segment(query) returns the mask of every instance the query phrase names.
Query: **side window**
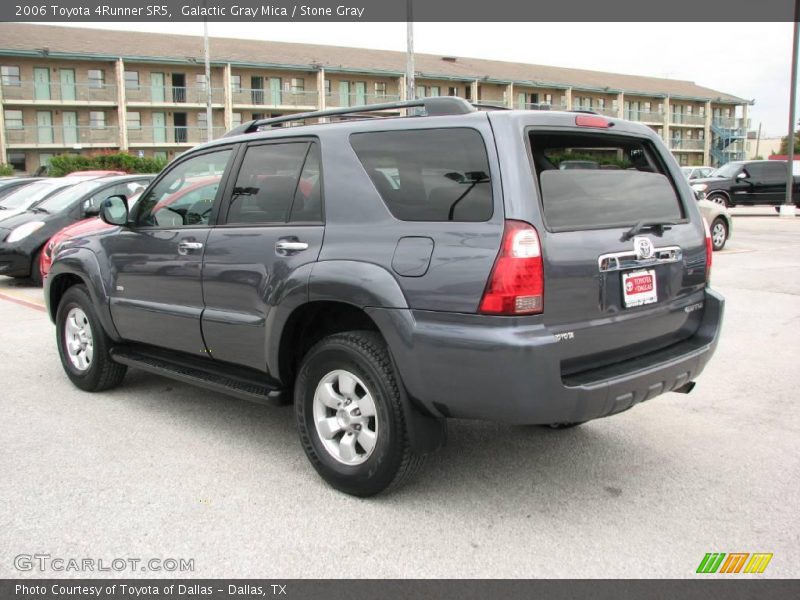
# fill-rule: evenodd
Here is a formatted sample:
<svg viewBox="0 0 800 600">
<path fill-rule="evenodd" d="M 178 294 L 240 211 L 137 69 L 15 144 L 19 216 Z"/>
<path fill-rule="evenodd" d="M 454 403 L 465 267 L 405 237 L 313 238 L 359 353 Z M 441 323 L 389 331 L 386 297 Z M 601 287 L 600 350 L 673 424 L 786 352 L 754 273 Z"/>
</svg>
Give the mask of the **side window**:
<svg viewBox="0 0 800 600">
<path fill-rule="evenodd" d="M 286 223 L 296 194 L 300 190 L 299 181 L 310 142 L 293 142 L 257 145 L 248 147 L 240 168 L 232 194 L 227 219 L 227 224 L 245 224 Z M 304 183 L 304 187 L 310 194 L 312 187 Z"/>
<path fill-rule="evenodd" d="M 146 188 L 147 180 L 134 180 L 115 185 L 104 189 L 95 194 L 89 199 L 87 207 L 95 208 L 99 208 L 104 200 L 110 196 L 122 195 L 129 199 L 133 196 L 140 193 Z"/>
<path fill-rule="evenodd" d="M 351 135 L 351 144 L 366 171 L 391 213 L 398 219 L 409 221 L 450 221 L 475 222 L 489 220 L 493 211 L 490 169 L 483 139 L 476 130 L 464 128 L 359 133 Z"/>
<path fill-rule="evenodd" d="M 231 148 L 203 154 L 178 163 L 138 202 L 140 206 L 136 222 L 139 227 L 160 227 L 175 228 L 208 224 L 220 181 L 231 156 Z"/>
<path fill-rule="evenodd" d="M 320 150 L 318 144 L 312 144 L 309 148 L 294 198 L 289 217 L 289 222 L 319 222 L 323 221 L 322 208 L 322 187 Z"/>
<path fill-rule="evenodd" d="M 785 181 L 787 176 L 787 166 L 785 162 L 781 161 L 781 162 L 764 163 L 764 168 L 765 172 L 764 179 L 771 182 L 778 182 Z"/>
<path fill-rule="evenodd" d="M 752 164 L 745 165 L 743 169 L 747 175 L 748 178 L 755 181 L 759 181 L 763 179 L 764 174 L 764 170 L 760 164 L 756 163 L 750 163 Z"/>
</svg>

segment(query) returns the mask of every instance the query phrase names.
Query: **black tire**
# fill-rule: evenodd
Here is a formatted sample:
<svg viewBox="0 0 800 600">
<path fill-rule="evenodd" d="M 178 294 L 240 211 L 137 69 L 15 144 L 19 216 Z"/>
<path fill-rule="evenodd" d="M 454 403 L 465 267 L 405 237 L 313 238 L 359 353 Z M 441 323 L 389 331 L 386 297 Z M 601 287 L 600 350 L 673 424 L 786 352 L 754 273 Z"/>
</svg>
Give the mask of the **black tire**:
<svg viewBox="0 0 800 600">
<path fill-rule="evenodd" d="M 56 332 L 59 355 L 65 372 L 75 386 L 85 391 L 96 392 L 116 387 L 122 381 L 127 371 L 127 367 L 113 361 L 109 352 L 112 346 L 112 342 L 103 329 L 86 287 L 82 285 L 74 285 L 65 292 L 58 306 L 56 317 Z M 91 333 L 93 347 L 91 361 L 84 370 L 78 369 L 69 358 L 67 347 L 66 322 L 70 311 L 75 308 L 80 309 L 84 314 Z"/>
<path fill-rule="evenodd" d="M 321 340 L 304 355 L 295 385 L 295 412 L 301 443 L 308 458 L 321 477 L 338 490 L 358 497 L 369 497 L 399 485 L 408 479 L 421 467 L 425 457 L 412 452 L 398 383 L 385 342 L 377 333 L 369 331 L 354 331 L 332 335 Z M 364 383 L 364 390 L 374 399 L 376 439 L 374 448 L 363 463 L 355 465 L 343 464 L 328 450 L 317 429 L 314 417 L 314 399 L 317 388 L 323 378 L 338 370 L 343 370 L 354 375 Z"/>
<path fill-rule="evenodd" d="M 40 268 L 40 264 L 42 249 L 40 248 L 33 256 L 32 261 L 30 279 L 33 284 L 38 287 L 42 287 L 43 282 Z"/>
<path fill-rule="evenodd" d="M 560 430 L 571 429 L 580 426 L 586 422 L 573 422 L 571 423 L 554 423 L 546 425 L 549 429 L 556 430 Z"/>
<path fill-rule="evenodd" d="M 712 246 L 714 251 L 718 251 L 723 249 L 727 241 L 728 237 L 728 226 L 726 221 L 722 217 L 717 217 L 710 226 L 710 229 L 712 237 Z M 715 229 L 721 227 L 722 232 L 724 230 L 724 236 L 720 242 L 716 241 L 714 235 Z"/>
<path fill-rule="evenodd" d="M 727 208 L 731 207 L 727 197 L 723 194 L 717 193 L 713 193 L 707 196 L 707 200 L 714 202 Z"/>
</svg>

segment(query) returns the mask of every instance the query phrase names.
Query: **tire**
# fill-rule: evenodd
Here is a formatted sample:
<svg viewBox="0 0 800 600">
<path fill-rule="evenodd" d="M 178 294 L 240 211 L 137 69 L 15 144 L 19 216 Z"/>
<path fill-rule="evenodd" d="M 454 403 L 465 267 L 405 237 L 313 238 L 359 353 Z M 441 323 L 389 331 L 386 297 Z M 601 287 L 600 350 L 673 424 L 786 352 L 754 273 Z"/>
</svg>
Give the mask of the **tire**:
<svg viewBox="0 0 800 600">
<path fill-rule="evenodd" d="M 337 490 L 359 497 L 369 497 L 399 485 L 411 477 L 422 465 L 425 457 L 412 452 L 398 383 L 386 345 L 379 334 L 369 331 L 352 331 L 329 336 L 317 343 L 303 358 L 295 386 L 295 414 L 301 442 L 306 455 L 321 477 Z"/>
<path fill-rule="evenodd" d="M 706 197 L 708 200 L 721 205 L 722 206 L 727 208 L 730 206 L 729 202 L 727 198 L 724 194 L 717 193 L 713 193 Z"/>
<path fill-rule="evenodd" d="M 571 429 L 579 426 L 585 423 L 583 422 L 573 422 L 569 423 L 552 423 L 545 426 L 553 430 L 562 430 Z"/>
<path fill-rule="evenodd" d="M 56 333 L 58 349 L 63 367 L 68 377 L 76 387 L 89 392 L 96 392 L 116 387 L 123 379 L 128 368 L 113 361 L 109 353 L 112 343 L 102 327 L 86 287 L 82 285 L 76 285 L 69 288 L 64 294 L 58 306 L 56 317 Z"/>
<path fill-rule="evenodd" d="M 34 285 L 38 287 L 42 287 L 43 282 L 40 268 L 40 264 L 42 249 L 40 248 L 33 256 L 32 261 L 30 279 Z"/>
<path fill-rule="evenodd" d="M 718 216 L 712 223 L 710 227 L 713 251 L 718 251 L 723 249 L 728 238 L 728 226 L 724 219 Z"/>
</svg>

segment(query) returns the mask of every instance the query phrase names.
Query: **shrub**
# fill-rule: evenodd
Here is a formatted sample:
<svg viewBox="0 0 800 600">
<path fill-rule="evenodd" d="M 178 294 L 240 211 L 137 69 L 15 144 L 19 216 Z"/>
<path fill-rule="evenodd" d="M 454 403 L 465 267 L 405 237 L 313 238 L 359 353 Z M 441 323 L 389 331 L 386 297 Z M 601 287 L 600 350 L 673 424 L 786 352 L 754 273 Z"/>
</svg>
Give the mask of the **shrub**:
<svg viewBox="0 0 800 600">
<path fill-rule="evenodd" d="M 12 165 L 0 163 L 0 176 L 12 176 L 16 173 Z"/>
<path fill-rule="evenodd" d="M 94 170 L 119 170 L 128 173 L 157 173 L 163 169 L 166 164 L 165 160 L 150 158 L 143 158 L 125 153 L 101 153 L 103 154 L 87 155 L 63 154 L 51 158 L 48 170 L 48 175 L 58 177 L 77 171 Z"/>
</svg>

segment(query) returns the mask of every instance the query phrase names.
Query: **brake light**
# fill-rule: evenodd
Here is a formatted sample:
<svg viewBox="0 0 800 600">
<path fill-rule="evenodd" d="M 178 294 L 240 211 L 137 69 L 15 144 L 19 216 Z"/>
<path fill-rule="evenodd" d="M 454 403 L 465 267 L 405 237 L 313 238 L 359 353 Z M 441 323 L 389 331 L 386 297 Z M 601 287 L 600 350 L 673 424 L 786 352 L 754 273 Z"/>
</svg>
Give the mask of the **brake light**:
<svg viewBox="0 0 800 600">
<path fill-rule="evenodd" d="M 575 122 L 577 126 L 583 127 L 606 128 L 610 127 L 610 122 L 605 118 L 601 116 L 583 114 L 576 116 Z"/>
<path fill-rule="evenodd" d="M 507 220 L 505 224 L 502 243 L 479 307 L 479 312 L 485 314 L 510 315 L 534 314 L 543 312 L 544 275 L 541 246 L 538 234 L 535 228 L 529 224 L 521 221 Z"/>
<path fill-rule="evenodd" d="M 713 256 L 713 243 L 709 225 L 704 216 L 703 220 L 705 233 L 706 264 L 706 284 L 710 283 L 710 278 Z"/>
</svg>

